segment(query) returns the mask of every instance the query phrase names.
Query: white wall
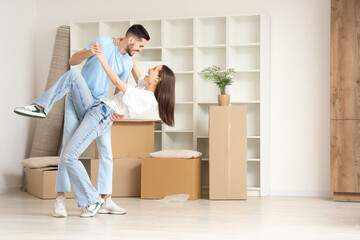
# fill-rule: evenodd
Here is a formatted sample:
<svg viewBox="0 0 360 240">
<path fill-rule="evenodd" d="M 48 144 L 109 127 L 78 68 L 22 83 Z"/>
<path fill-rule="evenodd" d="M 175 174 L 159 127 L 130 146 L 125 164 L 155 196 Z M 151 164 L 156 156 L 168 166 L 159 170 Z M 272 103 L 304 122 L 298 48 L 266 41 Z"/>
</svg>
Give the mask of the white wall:
<svg viewBox="0 0 360 240">
<path fill-rule="evenodd" d="M 252 13 L 268 13 L 271 18 L 271 74 L 272 84 L 271 91 L 272 97 L 271 108 L 272 112 L 271 123 L 272 138 L 271 153 L 271 182 L 272 194 L 325 196 L 330 195 L 329 142 L 329 85 L 330 11 L 330 0 L 271 0 L 186 0 L 180 1 L 158 0 L 147 1 L 143 0 L 134 0 L 130 1 L 118 0 L 97 1 L 93 0 L 37 0 L 37 19 L 36 58 L 37 94 L 41 93 L 44 89 L 49 68 L 56 28 L 64 24 L 68 25 L 72 21 L 82 21 L 106 19 L 146 18 L 207 16 Z M 23 139 L 19 139 L 20 150 L 9 154 L 12 161 L 21 150 L 24 154 L 29 145 L 25 147 Z M 15 143 L 11 143 L 9 147 L 14 148 Z M 28 72 L 32 71 L 30 66 Z M 6 121 L 11 122 L 12 118 Z M 24 100 L 20 101 L 23 105 Z"/>
<path fill-rule="evenodd" d="M 36 22 L 36 0 L 10 0 L 8 1 L 0 1 L 0 27 L 1 31 L 0 42 L 1 49 L 0 68 L 1 78 L 0 76 L 1 89 L 0 100 L 1 106 L 0 129 L 1 134 L 0 145 L 0 193 L 16 191 L 20 190 L 23 183 L 23 167 L 19 162 L 29 155 L 33 133 L 34 120 L 18 116 L 13 113 L 13 109 L 15 106 L 27 104 L 34 98 L 36 89 L 35 82 L 35 54 Z"/>
</svg>

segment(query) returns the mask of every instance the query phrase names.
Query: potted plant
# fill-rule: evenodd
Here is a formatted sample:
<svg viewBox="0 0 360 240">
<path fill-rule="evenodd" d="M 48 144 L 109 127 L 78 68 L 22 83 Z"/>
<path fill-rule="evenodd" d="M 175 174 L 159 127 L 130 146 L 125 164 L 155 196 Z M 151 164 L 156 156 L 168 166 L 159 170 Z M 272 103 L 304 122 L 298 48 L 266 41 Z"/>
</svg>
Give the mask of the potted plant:
<svg viewBox="0 0 360 240">
<path fill-rule="evenodd" d="M 229 106 L 230 100 L 230 95 L 226 94 L 226 87 L 232 84 L 234 76 L 233 75 L 235 72 L 234 68 L 230 68 L 225 70 L 222 69 L 218 66 L 213 65 L 202 70 L 202 73 L 206 74 L 204 76 L 206 79 L 211 80 L 219 87 L 220 91 L 220 95 L 218 95 L 218 102 L 220 106 Z"/>
</svg>

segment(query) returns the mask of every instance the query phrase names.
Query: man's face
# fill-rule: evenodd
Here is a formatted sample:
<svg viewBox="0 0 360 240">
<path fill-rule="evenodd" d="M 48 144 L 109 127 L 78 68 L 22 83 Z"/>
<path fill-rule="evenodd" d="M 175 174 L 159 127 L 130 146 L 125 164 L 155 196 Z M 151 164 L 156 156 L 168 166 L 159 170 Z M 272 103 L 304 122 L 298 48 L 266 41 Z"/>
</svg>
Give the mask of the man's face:
<svg viewBox="0 0 360 240">
<path fill-rule="evenodd" d="M 129 43 L 126 49 L 126 52 L 131 56 L 132 56 L 137 52 L 141 52 L 147 41 L 143 38 L 139 39 L 135 38 L 131 38 L 130 40 L 129 38 Z"/>
</svg>

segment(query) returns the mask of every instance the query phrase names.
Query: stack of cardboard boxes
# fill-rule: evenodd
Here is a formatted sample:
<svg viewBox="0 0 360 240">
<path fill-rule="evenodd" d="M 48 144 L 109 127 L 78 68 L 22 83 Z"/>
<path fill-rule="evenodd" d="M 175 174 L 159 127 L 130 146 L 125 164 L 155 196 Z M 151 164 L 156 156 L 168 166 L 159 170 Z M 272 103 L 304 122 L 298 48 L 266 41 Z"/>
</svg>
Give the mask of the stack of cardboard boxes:
<svg viewBox="0 0 360 240">
<path fill-rule="evenodd" d="M 141 162 L 143 157 L 147 157 L 150 153 L 154 151 L 154 121 L 121 120 L 113 123 L 111 131 L 111 137 L 113 157 L 113 188 L 112 197 L 121 197 L 140 196 L 141 190 Z M 96 146 L 95 151 L 95 159 L 92 159 L 90 164 L 91 168 L 90 173 L 91 182 L 95 188 L 97 187 L 98 171 L 98 152 Z"/>
<path fill-rule="evenodd" d="M 170 195 L 180 193 L 190 194 L 190 199 L 197 199 L 201 197 L 201 158 L 192 159 L 166 158 L 150 158 L 148 154 L 154 151 L 154 121 L 145 121 L 123 120 L 112 123 L 111 136 L 113 156 L 113 197 L 137 197 L 157 199 Z M 247 142 L 246 125 L 246 107 L 242 106 L 223 107 L 211 106 L 209 112 L 209 162 L 210 166 L 209 177 L 210 182 L 209 187 L 210 199 L 247 199 L 246 181 L 247 164 L 246 157 Z M 55 187 L 57 168 L 50 167 L 39 169 L 26 169 L 29 193 L 44 199 L 55 198 Z M 93 186 L 97 188 L 98 174 L 98 153 L 96 147 L 94 159 L 82 161 L 89 174 Z M 66 197 L 73 197 L 71 192 Z"/>
<path fill-rule="evenodd" d="M 113 170 L 113 197 L 132 196 L 140 196 L 141 186 L 141 158 L 148 156 L 148 154 L 154 151 L 154 121 L 121 120 L 123 121 L 114 122 L 112 126 L 111 133 L 112 148 L 114 161 Z M 55 188 L 57 172 L 57 167 L 46 167 L 48 168 L 26 169 L 26 176 L 28 192 L 30 194 L 43 199 L 54 199 L 56 196 Z M 98 153 L 96 149 L 95 154 L 95 159 L 83 159 L 81 160 L 89 175 L 93 185 L 97 188 L 98 166 Z M 73 198 L 73 192 L 66 193 L 66 198 Z"/>
</svg>

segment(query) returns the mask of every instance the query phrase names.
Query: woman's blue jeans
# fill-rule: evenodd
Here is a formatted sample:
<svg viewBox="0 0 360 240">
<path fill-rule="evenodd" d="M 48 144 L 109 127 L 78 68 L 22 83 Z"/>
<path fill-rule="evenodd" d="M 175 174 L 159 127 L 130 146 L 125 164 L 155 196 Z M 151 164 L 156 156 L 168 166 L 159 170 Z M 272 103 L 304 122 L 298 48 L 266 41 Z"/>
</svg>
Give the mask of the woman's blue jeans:
<svg viewBox="0 0 360 240">
<path fill-rule="evenodd" d="M 110 114 L 114 113 L 112 109 L 103 103 L 95 103 L 92 95 L 81 73 L 75 70 L 71 70 L 66 73 L 47 91 L 34 101 L 34 103 L 44 108 L 45 113 L 49 112 L 55 102 L 67 94 L 71 95 L 76 113 L 79 119 L 82 119 L 81 123 L 69 141 L 64 147 L 60 157 L 60 162 L 64 163 L 69 177 L 76 201 L 79 207 L 85 207 L 98 201 L 99 195 L 97 191 L 92 185 L 88 175 L 83 165 L 78 159 L 82 152 L 99 136 L 111 126 Z"/>
</svg>

